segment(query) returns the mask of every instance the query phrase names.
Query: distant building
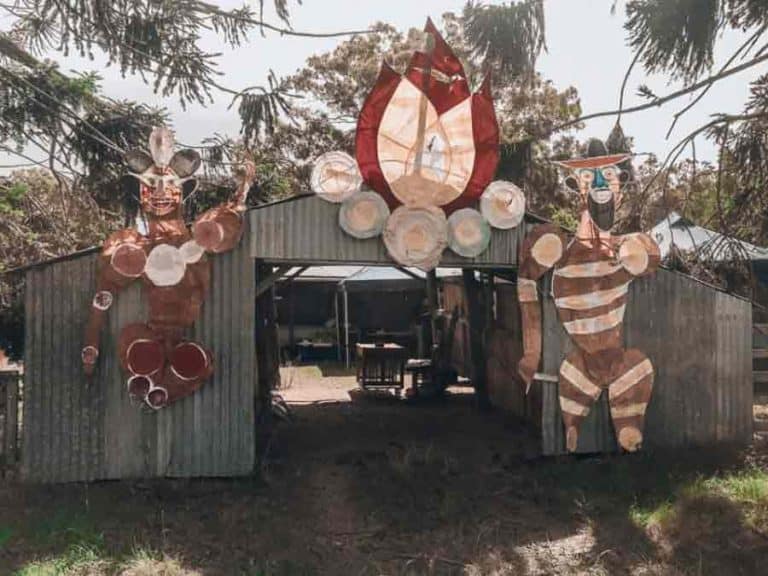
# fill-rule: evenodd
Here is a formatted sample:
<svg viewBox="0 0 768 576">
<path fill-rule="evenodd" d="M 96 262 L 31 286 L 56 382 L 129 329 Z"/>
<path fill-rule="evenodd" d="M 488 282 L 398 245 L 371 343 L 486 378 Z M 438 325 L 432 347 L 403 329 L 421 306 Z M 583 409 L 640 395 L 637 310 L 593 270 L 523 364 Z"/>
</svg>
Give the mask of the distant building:
<svg viewBox="0 0 768 576">
<path fill-rule="evenodd" d="M 649 231 L 650 236 L 660 245 L 662 260 L 669 254 L 673 242 L 677 249 L 683 252 L 692 252 L 698 249 L 702 255 L 714 261 L 725 261 L 744 254 L 753 262 L 764 261 L 768 266 L 768 248 L 762 248 L 746 242 L 733 239 L 722 241 L 723 235 L 715 231 L 699 226 L 673 210 Z"/>
<path fill-rule="evenodd" d="M 647 233 L 660 245 L 662 260 L 669 255 L 673 242 L 677 250 L 688 254 L 697 250 L 702 257 L 715 262 L 723 262 L 737 258 L 746 258 L 750 260 L 756 282 L 751 299 L 757 304 L 753 312 L 756 321 L 768 320 L 768 248 L 760 247 L 750 243 L 731 238 L 727 238 L 721 233 L 699 226 L 673 210 Z"/>
</svg>

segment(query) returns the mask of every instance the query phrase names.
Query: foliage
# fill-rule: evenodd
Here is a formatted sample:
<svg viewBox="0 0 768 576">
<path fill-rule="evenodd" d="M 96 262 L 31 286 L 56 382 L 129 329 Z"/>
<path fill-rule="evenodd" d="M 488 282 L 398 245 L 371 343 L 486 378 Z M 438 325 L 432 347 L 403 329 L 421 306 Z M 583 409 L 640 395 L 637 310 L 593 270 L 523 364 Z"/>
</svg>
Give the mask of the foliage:
<svg viewBox="0 0 768 576">
<path fill-rule="evenodd" d="M 543 0 L 524 0 L 498 5 L 485 5 L 469 0 L 464 9 L 463 18 L 467 43 L 472 47 L 472 58 L 483 64 L 484 68 L 492 69 L 516 76 L 528 76 L 534 73 L 537 58 L 545 46 L 545 25 Z"/>
<path fill-rule="evenodd" d="M 118 214 L 100 208 L 91 196 L 83 191 L 76 183 L 66 179 L 58 182 L 49 171 L 39 169 L 15 171 L 9 178 L 0 179 L 0 272 L 4 272 L 25 264 L 58 256 L 99 243 L 108 232 L 118 226 L 120 221 Z M 6 351 L 11 358 L 18 360 L 23 352 L 23 328 L 22 279 L 19 274 L 6 274 L 0 277 L 0 347 Z"/>
<path fill-rule="evenodd" d="M 672 124 L 696 104 L 711 87 L 734 70 L 748 70 L 765 61 L 768 44 L 768 3 L 764 0 L 633 0 L 627 3 L 627 18 L 625 24 L 633 50 L 647 72 L 667 72 L 672 79 L 681 79 L 689 83 L 708 75 L 697 89 L 689 90 L 695 97 L 675 114 Z M 691 178 L 702 180 L 687 184 L 686 203 L 699 203 L 701 222 L 725 233 L 760 244 L 768 244 L 768 225 L 764 216 L 768 203 L 768 90 L 767 76 L 761 75 L 751 79 L 751 96 L 741 113 L 721 113 L 695 130 L 678 143 L 668 157 L 656 167 L 658 173 L 647 180 L 647 187 L 663 190 L 665 199 L 674 196 L 675 180 L 682 168 L 675 163 L 689 145 L 693 146 L 698 135 L 713 139 L 721 149 L 716 169 L 708 165 L 697 171 L 695 164 L 682 165 Z M 719 70 L 712 74 L 715 49 L 723 33 L 734 29 L 744 37 L 743 42 Z M 639 91 L 650 99 L 649 106 L 660 99 L 641 86 Z M 649 190 L 640 196 L 645 200 Z"/>
</svg>

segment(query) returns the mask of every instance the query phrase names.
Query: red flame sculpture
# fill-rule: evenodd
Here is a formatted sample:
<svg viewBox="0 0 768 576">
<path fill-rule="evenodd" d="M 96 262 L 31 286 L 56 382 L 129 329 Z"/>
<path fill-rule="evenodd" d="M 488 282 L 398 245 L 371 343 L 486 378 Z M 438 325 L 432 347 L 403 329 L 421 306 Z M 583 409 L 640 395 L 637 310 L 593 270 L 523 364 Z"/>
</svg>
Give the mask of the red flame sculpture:
<svg viewBox="0 0 768 576">
<path fill-rule="evenodd" d="M 411 206 L 441 206 L 448 213 L 471 204 L 478 199 L 493 178 L 498 161 L 499 130 L 490 93 L 490 81 L 488 76 L 475 94 L 471 93 L 462 64 L 440 34 L 432 21 L 428 19 L 425 30 L 433 40 L 431 50 L 414 54 L 404 75 L 399 74 L 384 62 L 375 86 L 367 98 L 359 117 L 356 136 L 356 157 L 364 181 L 380 194 L 391 208 L 403 204 Z"/>
</svg>

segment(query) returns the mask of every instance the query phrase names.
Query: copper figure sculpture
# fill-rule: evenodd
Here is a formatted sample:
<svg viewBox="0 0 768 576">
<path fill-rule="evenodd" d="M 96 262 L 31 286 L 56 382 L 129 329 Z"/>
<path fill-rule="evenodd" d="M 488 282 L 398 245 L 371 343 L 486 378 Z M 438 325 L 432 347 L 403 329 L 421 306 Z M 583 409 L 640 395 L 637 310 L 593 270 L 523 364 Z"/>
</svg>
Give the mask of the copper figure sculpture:
<svg viewBox="0 0 768 576">
<path fill-rule="evenodd" d="M 642 443 L 645 412 L 652 393 L 654 371 L 652 363 L 641 350 L 624 348 L 622 331 L 628 288 L 633 278 L 653 273 L 659 264 L 659 248 L 648 235 L 640 233 L 615 236 L 610 233 L 622 196 L 622 188 L 630 176 L 618 166 L 629 159 L 629 154 L 609 155 L 601 141 L 591 140 L 587 157 L 560 162 L 561 166 L 570 172 L 565 185 L 579 193 L 582 207 L 581 218 L 575 237 L 570 242 L 560 227 L 550 224 L 539 225 L 529 233 L 522 247 L 518 283 L 518 300 L 522 311 L 524 352 L 517 369 L 528 390 L 536 375 L 541 355 L 542 340 L 541 317 L 537 282 L 548 270 L 553 269 L 552 292 L 559 319 L 576 347 L 562 362 L 559 372 L 559 399 L 566 430 L 566 444 L 569 451 L 576 450 L 580 426 L 603 391 L 607 390 L 610 411 L 619 445 L 627 451 L 636 451 Z"/>
<path fill-rule="evenodd" d="M 182 196 L 197 186 L 193 176 L 201 164 L 200 156 L 190 148 L 173 153 L 174 135 L 166 128 L 154 128 L 149 141 L 150 154 L 138 150 L 129 152 L 125 157 L 129 172 L 138 182 L 141 211 L 147 222 L 146 234 L 134 229 L 125 229 L 112 234 L 105 242 L 99 260 L 98 284 L 85 334 L 82 362 L 87 375 L 93 375 L 100 354 L 99 337 L 106 314 L 120 290 L 141 278 L 148 301 L 148 318 L 146 323 L 131 324 L 122 328 L 117 345 L 121 366 L 128 375 L 127 386 L 129 395 L 156 410 L 197 391 L 213 371 L 211 352 L 204 345 L 186 338 L 183 332 L 197 320 L 210 280 L 210 262 L 206 255 L 232 250 L 238 243 L 242 234 L 246 198 L 256 172 L 251 162 L 244 163 L 237 172 L 238 187 L 231 200 L 206 212 L 197 219 L 190 232 L 182 217 Z"/>
</svg>

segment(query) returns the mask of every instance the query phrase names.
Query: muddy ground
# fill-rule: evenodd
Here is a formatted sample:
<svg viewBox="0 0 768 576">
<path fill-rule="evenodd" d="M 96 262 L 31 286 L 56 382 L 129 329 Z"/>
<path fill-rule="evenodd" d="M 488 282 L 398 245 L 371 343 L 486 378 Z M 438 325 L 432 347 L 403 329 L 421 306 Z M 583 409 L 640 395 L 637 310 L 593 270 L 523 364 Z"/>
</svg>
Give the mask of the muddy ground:
<svg viewBox="0 0 768 576">
<path fill-rule="evenodd" d="M 294 422 L 280 425 L 270 443 L 267 458 L 254 478 L 234 480 L 115 482 L 47 487 L 27 487 L 0 483 L 0 574 L 247 574 L 251 575 L 464 574 L 468 575 L 607 574 L 765 574 L 768 561 L 768 444 L 759 436 L 751 449 L 586 458 L 535 458 L 535 443 L 521 424 L 498 413 L 483 414 L 474 409 L 471 390 L 457 389 L 440 402 L 413 404 L 391 398 L 368 398 L 354 393 L 354 378 L 337 368 L 304 367 L 284 370 L 282 394 L 291 407 Z"/>
</svg>

